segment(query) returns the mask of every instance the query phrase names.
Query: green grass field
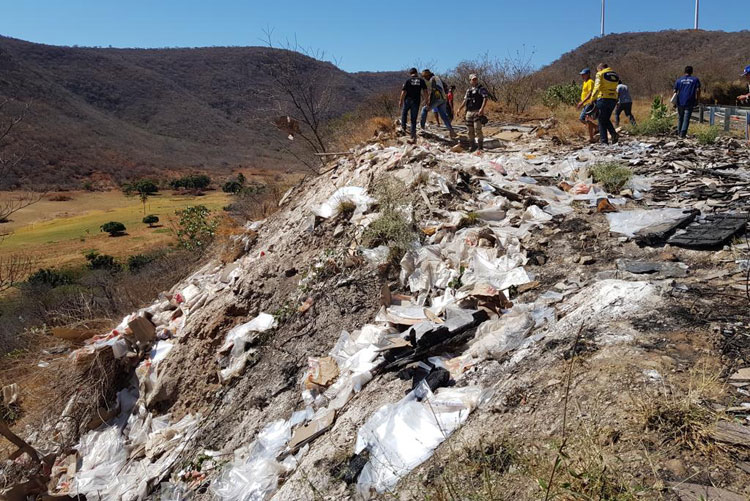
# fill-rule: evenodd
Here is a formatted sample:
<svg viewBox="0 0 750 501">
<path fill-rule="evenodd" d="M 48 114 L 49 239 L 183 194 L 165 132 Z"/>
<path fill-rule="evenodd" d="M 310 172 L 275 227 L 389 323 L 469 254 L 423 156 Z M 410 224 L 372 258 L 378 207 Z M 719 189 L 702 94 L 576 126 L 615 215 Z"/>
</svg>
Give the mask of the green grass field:
<svg viewBox="0 0 750 501">
<path fill-rule="evenodd" d="M 175 220 L 175 211 L 189 206 L 203 204 L 220 215 L 222 207 L 229 203 L 230 196 L 221 192 L 209 192 L 203 196 L 180 196 L 164 193 L 148 198 L 145 214 L 156 214 L 160 219 L 157 227 L 151 229 L 141 221 L 144 216 L 143 206 L 137 197 L 127 197 L 119 192 L 65 192 L 72 200 L 55 202 L 45 199 L 13 215 L 12 221 L 3 225 L 0 230 L 13 232 L 0 242 L 0 256 L 21 254 L 33 256 L 40 267 L 73 265 L 85 262 L 84 254 L 92 249 L 121 258 L 172 244 L 175 240 L 170 222 Z M 119 237 L 112 237 L 100 231 L 100 226 L 109 221 L 120 221 L 127 227 L 127 234 Z M 5 193 L 0 196 L 11 196 Z"/>
</svg>

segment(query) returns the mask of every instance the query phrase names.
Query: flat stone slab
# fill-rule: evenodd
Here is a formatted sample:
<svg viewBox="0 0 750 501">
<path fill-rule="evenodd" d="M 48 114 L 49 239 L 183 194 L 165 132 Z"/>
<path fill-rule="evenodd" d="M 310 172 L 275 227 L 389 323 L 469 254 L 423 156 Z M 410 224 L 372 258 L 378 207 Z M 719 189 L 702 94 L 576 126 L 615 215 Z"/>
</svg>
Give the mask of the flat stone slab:
<svg viewBox="0 0 750 501">
<path fill-rule="evenodd" d="M 703 250 L 721 248 L 726 244 L 736 235 L 744 231 L 748 220 L 748 214 L 717 214 L 706 216 L 688 226 L 682 231 L 678 231 L 667 240 L 669 244 L 681 247 Z"/>
<path fill-rule="evenodd" d="M 747 501 L 747 497 L 743 495 L 723 489 L 710 486 L 699 485 L 699 484 L 673 482 L 669 485 L 680 501 Z"/>
<path fill-rule="evenodd" d="M 659 262 L 643 261 L 623 259 L 617 259 L 617 266 L 619 270 L 635 274 L 644 274 L 653 275 L 662 278 L 681 278 L 687 276 L 688 266 L 683 263 L 673 262 Z"/>
</svg>

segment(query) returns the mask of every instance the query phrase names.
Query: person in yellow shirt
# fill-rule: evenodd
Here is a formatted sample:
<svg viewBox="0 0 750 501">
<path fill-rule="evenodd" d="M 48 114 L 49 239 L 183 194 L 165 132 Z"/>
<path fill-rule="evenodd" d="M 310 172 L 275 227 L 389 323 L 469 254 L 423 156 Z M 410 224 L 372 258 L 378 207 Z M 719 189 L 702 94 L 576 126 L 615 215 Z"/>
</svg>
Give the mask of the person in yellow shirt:
<svg viewBox="0 0 750 501">
<path fill-rule="evenodd" d="M 588 67 L 579 72 L 583 82 L 582 85 L 581 99 L 577 106 L 578 109 L 582 109 L 579 119 L 581 123 L 587 126 L 591 143 L 595 143 L 595 136 L 596 126 L 594 121 L 596 118 L 596 109 L 592 97 L 592 93 L 594 85 L 594 81 L 591 77 L 591 71 Z"/>
<path fill-rule="evenodd" d="M 601 144 L 608 144 L 608 132 L 611 136 L 613 145 L 618 142 L 619 137 L 611 121 L 612 114 L 617 104 L 618 99 L 617 86 L 620 80 L 618 74 L 605 63 L 600 63 L 597 67 L 597 72 L 594 85 L 592 92 L 592 99 L 594 99 L 599 114 L 598 119 L 600 138 Z"/>
</svg>

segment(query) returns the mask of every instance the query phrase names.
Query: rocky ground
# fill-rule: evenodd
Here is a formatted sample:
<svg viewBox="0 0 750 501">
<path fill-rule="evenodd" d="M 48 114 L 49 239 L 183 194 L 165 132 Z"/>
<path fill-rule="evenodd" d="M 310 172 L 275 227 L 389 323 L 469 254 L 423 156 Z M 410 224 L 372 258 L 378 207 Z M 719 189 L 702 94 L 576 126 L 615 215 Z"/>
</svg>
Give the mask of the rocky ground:
<svg viewBox="0 0 750 501">
<path fill-rule="evenodd" d="M 55 418 L 49 428 L 19 434 L 53 461 L 49 492 L 98 499 L 354 499 L 365 497 L 412 499 L 748 499 L 750 490 L 750 337 L 747 239 L 743 222 L 706 220 L 706 216 L 747 212 L 750 181 L 746 146 L 728 138 L 708 147 L 685 141 L 625 139 L 613 147 L 560 146 L 544 135 L 544 124 L 515 128 L 494 124 L 498 137 L 481 156 L 459 151 L 435 128 L 414 146 L 386 135 L 331 162 L 323 175 L 304 181 L 284 197 L 276 214 L 247 228 L 218 258 L 143 310 L 150 318 L 143 333 L 129 316 L 118 328 L 71 354 L 71 365 L 105 359 L 138 379 L 111 378 L 112 389 L 101 396 L 111 413 L 86 429 L 71 429 Z M 601 162 L 628 167 L 629 178 L 615 186 L 590 179 Z M 694 223 L 726 231 L 694 238 Z M 33 461 L 24 455 L 5 466 L 7 472 Z"/>
</svg>

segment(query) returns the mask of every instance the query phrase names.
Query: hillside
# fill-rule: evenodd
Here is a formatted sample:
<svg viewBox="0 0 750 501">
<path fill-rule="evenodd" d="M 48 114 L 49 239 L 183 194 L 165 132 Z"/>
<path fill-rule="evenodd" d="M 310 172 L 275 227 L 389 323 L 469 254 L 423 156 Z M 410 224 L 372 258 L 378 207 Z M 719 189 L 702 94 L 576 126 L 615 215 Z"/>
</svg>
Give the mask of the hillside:
<svg viewBox="0 0 750 501">
<path fill-rule="evenodd" d="M 305 81 L 326 82 L 334 96 L 327 118 L 335 117 L 361 104 L 367 97 L 397 88 L 400 77 L 395 73 L 371 73 L 349 74 L 330 64 L 295 53 L 262 47 L 224 47 L 189 49 L 120 49 L 57 47 L 0 37 L 0 99 L 7 97 L 30 106 L 26 118 L 14 135 L 12 148 L 24 157 L 20 170 L 34 173 L 38 182 L 52 182 L 80 186 L 82 178 L 98 173 L 117 179 L 161 170 L 188 169 L 212 170 L 233 168 L 272 167 L 294 168 L 294 163 L 284 155 L 280 143 L 286 140 L 271 124 L 271 120 L 285 113 L 282 91 L 271 76 L 268 68 L 280 59 L 289 60 Z"/>
<path fill-rule="evenodd" d="M 750 62 L 746 49 L 750 42 L 750 31 L 735 32 L 680 30 L 614 34 L 594 39 L 567 53 L 539 71 L 538 75 L 544 84 L 560 83 L 578 79 L 578 72 L 585 67 L 595 68 L 599 62 L 608 62 L 630 86 L 631 91 L 642 97 L 648 97 L 661 93 L 668 93 L 675 78 L 681 75 L 686 65 L 693 65 L 696 75 L 708 86 L 715 82 L 730 82 L 738 80 L 742 68 Z"/>
<path fill-rule="evenodd" d="M 518 500 L 561 499 L 656 500 L 746 500 L 750 492 L 750 327 L 747 321 L 746 221 L 734 212 L 747 209 L 749 165 L 746 146 L 724 136 L 712 146 L 660 138 L 627 138 L 614 146 L 557 146 L 538 122 L 479 156 L 458 149 L 436 128 L 415 146 L 386 133 L 329 164 L 325 173 L 297 185 L 281 199 L 278 211 L 225 242 L 228 249 L 112 328 L 74 330 L 85 345 L 57 341 L 55 350 L 29 354 L 26 379 L 2 373 L 17 421 L 11 424 L 25 453 L 0 465 L 0 473 L 19 499 L 29 493 L 103 500 L 269 500 L 357 499 Z M 630 165 L 632 178 L 615 184 L 591 182 L 591 173 L 604 161 Z M 46 418 L 35 421 L 21 412 L 44 398 Z"/>
</svg>

